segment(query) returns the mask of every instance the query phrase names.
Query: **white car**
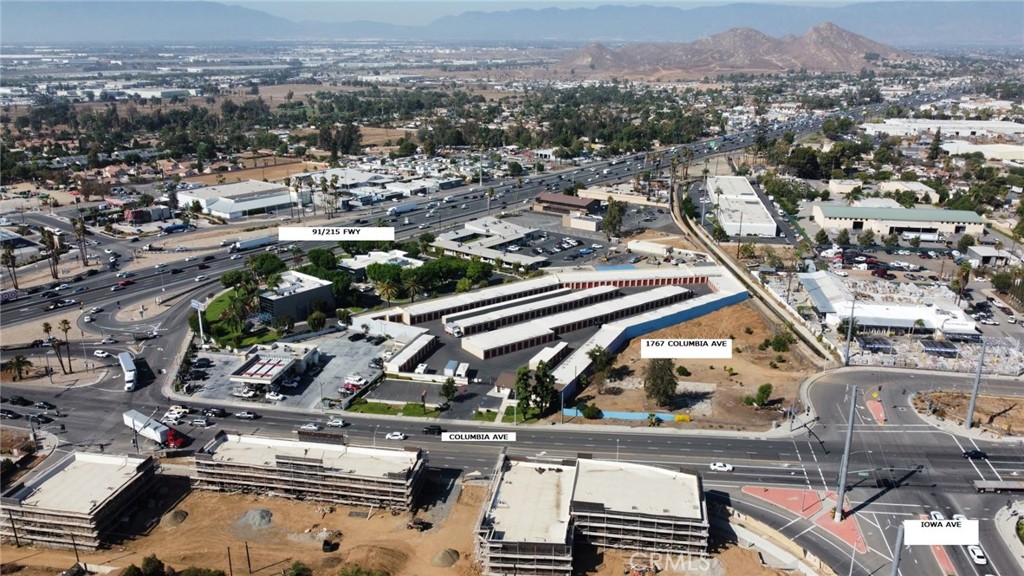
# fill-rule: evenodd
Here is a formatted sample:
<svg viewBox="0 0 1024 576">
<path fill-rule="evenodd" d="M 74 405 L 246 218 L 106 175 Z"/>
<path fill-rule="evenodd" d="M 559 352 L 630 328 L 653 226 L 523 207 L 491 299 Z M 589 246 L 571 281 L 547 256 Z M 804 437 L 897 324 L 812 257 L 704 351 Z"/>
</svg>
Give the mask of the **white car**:
<svg viewBox="0 0 1024 576">
<path fill-rule="evenodd" d="M 242 255 L 238 254 L 232 254 L 230 257 L 231 260 L 235 260 L 243 258 L 242 257 Z"/>
<path fill-rule="evenodd" d="M 98 307 L 94 307 L 90 308 L 89 312 L 93 314 L 98 313 L 102 311 L 102 308 Z"/>
<path fill-rule="evenodd" d="M 417 374 L 425 374 L 429 367 L 429 365 L 425 363 L 422 363 L 418 365 L 414 371 Z"/>
<path fill-rule="evenodd" d="M 159 421 L 163 424 L 176 425 L 180 425 L 183 421 L 178 415 L 174 414 L 165 414 L 163 418 Z"/>
<path fill-rule="evenodd" d="M 591 248 L 596 250 L 598 249 L 602 249 L 604 245 L 595 243 L 591 245 Z"/>
<path fill-rule="evenodd" d="M 208 277 L 205 275 L 200 275 L 196 277 L 195 276 L 195 281 L 198 282 L 205 281 Z"/>
<path fill-rule="evenodd" d="M 89 323 L 93 321 L 93 319 L 92 317 L 87 315 L 83 317 L 83 322 L 85 323 Z"/>
<path fill-rule="evenodd" d="M 186 414 L 190 413 L 189 408 L 181 405 L 172 405 L 167 412 L 170 413 Z"/>
<path fill-rule="evenodd" d="M 360 387 L 364 387 L 368 384 L 367 380 L 359 376 L 350 376 L 345 377 L 345 384 L 349 384 Z"/>
<path fill-rule="evenodd" d="M 195 256 L 189 256 L 184 259 L 185 262 L 188 262 L 196 260 L 199 257 Z"/>
<path fill-rule="evenodd" d="M 111 337 L 105 337 L 102 341 L 101 339 L 101 344 L 112 344 L 117 343 L 117 340 Z"/>
<path fill-rule="evenodd" d="M 404 433 L 395 431 L 389 433 L 384 437 L 388 440 L 404 440 L 408 437 Z"/>
<path fill-rule="evenodd" d="M 932 511 L 928 514 L 932 520 L 940 521 L 946 519 L 944 515 L 944 514 L 939 511 Z"/>
<path fill-rule="evenodd" d="M 834 274 L 841 277 L 849 277 L 848 273 L 842 270 L 833 270 Z"/>
<path fill-rule="evenodd" d="M 975 565 L 987 565 L 988 563 L 987 557 L 980 546 L 967 546 L 968 554 Z"/>
<path fill-rule="evenodd" d="M 104 249 L 104 253 L 110 255 L 108 254 L 113 254 L 113 250 L 108 248 L 109 249 Z"/>
<path fill-rule="evenodd" d="M 953 516 L 952 514 L 952 519 L 958 521 L 964 521 L 969 519 L 964 515 L 962 514 L 954 514 Z"/>
<path fill-rule="evenodd" d="M 268 400 L 277 401 L 285 399 L 284 395 L 278 392 L 271 391 L 266 393 L 265 398 Z"/>
<path fill-rule="evenodd" d="M 732 472 L 735 468 L 730 464 L 719 462 L 714 462 L 709 465 L 710 470 L 714 471 L 723 472 Z"/>
<path fill-rule="evenodd" d="M 327 427 L 345 427 L 347 424 L 343 419 L 339 418 L 331 418 L 327 423 Z"/>
<path fill-rule="evenodd" d="M 308 423 L 301 426 L 299 430 L 313 431 L 317 431 L 321 430 L 321 426 L 315 423 Z"/>
<path fill-rule="evenodd" d="M 168 265 L 165 263 L 159 263 L 154 266 L 155 269 L 161 269 L 166 267 Z"/>
<path fill-rule="evenodd" d="M 105 351 L 101 350 L 98 350 L 94 351 L 94 357 L 101 358 L 105 358 L 112 357 L 110 356 L 112 355 Z"/>
</svg>

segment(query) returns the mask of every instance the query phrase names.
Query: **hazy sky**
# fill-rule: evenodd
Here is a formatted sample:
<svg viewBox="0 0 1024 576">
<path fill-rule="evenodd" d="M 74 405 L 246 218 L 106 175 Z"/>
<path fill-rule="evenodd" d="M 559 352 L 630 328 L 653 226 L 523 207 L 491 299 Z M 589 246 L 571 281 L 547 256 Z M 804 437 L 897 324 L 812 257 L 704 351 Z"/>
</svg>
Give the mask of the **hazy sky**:
<svg viewBox="0 0 1024 576">
<path fill-rule="evenodd" d="M 318 1 L 296 0 L 253 0 L 241 1 L 219 0 L 223 3 L 243 6 L 259 10 L 295 21 L 309 20 L 338 21 L 368 20 L 398 24 L 424 24 L 445 15 L 457 14 L 468 11 L 496 11 L 520 8 L 536 9 L 549 7 L 578 8 L 612 4 L 621 5 L 631 4 L 664 5 L 691 7 L 752 2 L 783 4 L 825 5 L 854 3 L 859 0 L 835 1 L 791 0 L 712 0 L 679 2 L 663 1 L 641 1 L 559 0 L 548 2 L 541 2 L 534 0 L 484 0 L 462 1 L 412 0 L 324 0 Z"/>
</svg>

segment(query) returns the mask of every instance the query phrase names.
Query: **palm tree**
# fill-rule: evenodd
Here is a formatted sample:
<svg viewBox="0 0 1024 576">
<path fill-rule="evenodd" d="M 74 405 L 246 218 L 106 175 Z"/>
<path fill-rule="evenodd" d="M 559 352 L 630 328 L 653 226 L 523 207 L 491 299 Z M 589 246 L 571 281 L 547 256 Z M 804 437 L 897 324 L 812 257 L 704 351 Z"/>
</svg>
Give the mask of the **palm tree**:
<svg viewBox="0 0 1024 576">
<path fill-rule="evenodd" d="M 58 324 L 58 329 L 64 333 L 64 340 L 63 345 L 67 346 L 69 341 L 67 335 L 72 327 L 70 323 L 67 319 L 62 319 Z M 67 353 L 68 367 L 69 373 L 73 373 L 72 362 L 71 364 L 70 350 Z"/>
<path fill-rule="evenodd" d="M 8 269 L 14 289 L 19 289 L 17 274 L 17 258 L 11 243 L 4 243 L 2 254 L 0 254 L 0 264 Z"/>
<path fill-rule="evenodd" d="M 16 355 L 10 360 L 4 362 L 0 368 L 4 372 L 12 375 L 12 380 L 16 381 L 22 379 L 25 371 L 33 366 L 32 362 L 22 355 Z"/>
<path fill-rule="evenodd" d="M 405 284 L 405 288 L 412 298 L 412 302 L 414 302 L 416 295 L 424 291 L 424 285 L 418 274 L 413 273 L 407 278 Z"/>
<path fill-rule="evenodd" d="M 922 328 L 926 325 L 923 319 L 916 319 L 913 324 L 911 329 L 910 336 L 912 336 L 918 328 Z"/>
<path fill-rule="evenodd" d="M 376 285 L 378 294 L 388 302 L 389 308 L 392 300 L 399 294 L 400 288 L 398 284 L 390 280 L 383 280 Z"/>
<path fill-rule="evenodd" d="M 269 290 L 273 290 L 280 286 L 282 282 L 282 277 L 280 273 L 276 273 L 269 276 L 266 282 L 266 286 Z"/>
<path fill-rule="evenodd" d="M 52 334 L 52 325 L 48 322 L 44 322 L 42 325 L 42 329 L 46 337 L 47 341 L 53 342 L 51 334 Z M 53 347 L 57 358 L 63 373 L 67 374 L 67 371 L 64 366 L 62 358 L 60 352 L 60 347 L 53 343 Z"/>
<path fill-rule="evenodd" d="M 294 265 L 296 268 L 301 266 L 304 260 L 304 256 L 305 252 L 300 247 L 296 246 L 297 247 L 292 248 L 291 253 L 293 260 Z"/>
</svg>

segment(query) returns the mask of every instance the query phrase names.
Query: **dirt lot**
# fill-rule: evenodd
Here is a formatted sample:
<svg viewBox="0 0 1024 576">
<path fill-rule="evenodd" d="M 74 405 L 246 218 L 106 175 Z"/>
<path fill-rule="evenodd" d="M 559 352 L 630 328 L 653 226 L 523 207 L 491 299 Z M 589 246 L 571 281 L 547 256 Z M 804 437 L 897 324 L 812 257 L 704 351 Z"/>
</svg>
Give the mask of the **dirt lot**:
<svg viewBox="0 0 1024 576">
<path fill-rule="evenodd" d="M 315 162 L 304 162 L 294 158 L 267 157 L 243 160 L 246 169 L 186 178 L 187 182 L 215 185 L 222 176 L 224 183 L 232 183 L 249 180 L 279 181 L 294 174 L 323 169 L 326 165 Z"/>
<path fill-rule="evenodd" d="M 645 338 L 733 338 L 736 349 L 732 359 L 724 361 L 690 360 L 675 361 L 676 366 L 685 366 L 692 375 L 680 378 L 679 397 L 674 413 L 691 415 L 694 423 L 673 425 L 687 427 L 738 429 L 763 429 L 781 417 L 777 410 L 759 410 L 742 405 L 743 396 L 754 394 L 760 384 L 769 383 L 773 385 L 772 399 L 781 407 L 789 406 L 795 395 L 799 382 L 816 369 L 799 351 L 797 343 L 790 345 L 790 351 L 781 354 L 769 348 L 763 351 L 757 349 L 765 339 L 773 336 L 774 330 L 755 309 L 753 303 L 747 302 L 720 310 L 697 319 L 650 334 Z M 640 357 L 640 339 L 636 339 L 619 356 L 619 379 L 605 385 L 603 393 L 593 386 L 583 391 L 583 396 L 603 410 L 648 411 L 665 412 L 646 399 L 642 386 L 642 368 L 645 362 Z M 779 368 L 771 368 L 769 363 L 775 361 Z M 786 362 L 778 362 L 780 354 Z"/>
<path fill-rule="evenodd" d="M 172 510 L 166 510 L 150 533 L 103 552 L 81 554 L 84 562 L 121 567 L 141 563 L 142 558 L 152 553 L 176 570 L 194 566 L 228 570 L 228 549 L 234 569 L 247 569 L 246 544 L 253 574 L 273 575 L 297 560 L 303 562 L 320 575 L 335 575 L 343 564 L 384 571 L 394 576 L 473 576 L 480 573 L 473 561 L 472 530 L 486 490 L 481 486 L 463 486 L 447 517 L 423 533 L 404 528 L 409 516 L 376 512 L 367 520 L 363 510 L 336 508 L 330 511 L 315 504 L 261 496 L 223 494 L 193 490 Z M 7 575 L 12 564 L 25 567 L 15 573 L 27 576 L 52 575 L 74 563 L 74 552 L 4 545 L 1 550 Z M 620 576 L 630 554 L 615 550 L 582 549 L 577 551 L 577 567 L 593 576 Z M 762 568 L 755 552 L 728 546 L 715 560 L 723 565 L 720 573 L 759 576 L 776 576 L 778 572 Z M 433 559 L 447 548 L 457 552 L 457 561 L 449 567 L 437 566 Z M 326 534 L 341 533 L 329 538 L 341 542 L 337 552 L 323 553 L 320 544 Z"/>
<path fill-rule="evenodd" d="M 1024 431 L 1024 403 L 1021 398 L 979 395 L 975 411 L 975 422 L 982 428 L 998 435 L 1021 435 Z M 934 415 L 962 424 L 969 404 L 970 395 L 965 393 L 933 392 L 919 394 L 914 397 L 914 406 L 919 412 L 927 413 L 930 400 L 935 408 Z"/>
</svg>

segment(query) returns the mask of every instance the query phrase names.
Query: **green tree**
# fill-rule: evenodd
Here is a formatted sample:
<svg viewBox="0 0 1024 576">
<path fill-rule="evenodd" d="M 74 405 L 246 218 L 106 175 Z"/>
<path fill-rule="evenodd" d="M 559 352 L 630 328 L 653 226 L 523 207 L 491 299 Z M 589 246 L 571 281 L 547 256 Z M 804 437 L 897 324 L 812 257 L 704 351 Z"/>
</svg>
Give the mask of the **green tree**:
<svg viewBox="0 0 1024 576">
<path fill-rule="evenodd" d="M 769 401 L 773 390 L 773 386 L 769 383 L 765 383 L 760 386 L 759 387 L 756 394 L 755 399 L 758 405 L 762 406 L 766 405 Z"/>
<path fill-rule="evenodd" d="M 336 316 L 338 321 L 346 325 L 350 324 L 352 316 L 352 314 L 350 310 L 346 308 L 337 308 L 336 311 Z"/>
<path fill-rule="evenodd" d="M 282 572 L 282 576 L 312 576 L 313 572 L 311 568 L 299 561 L 295 561 L 288 569 Z"/>
<path fill-rule="evenodd" d="M 70 323 L 67 319 L 61 319 L 58 323 L 58 329 L 63 332 L 64 336 L 63 343 L 66 346 L 68 342 L 67 333 L 72 329 L 72 325 Z M 73 371 L 70 351 L 67 351 L 68 372 L 73 374 Z M 55 344 L 55 350 L 57 347 Z"/>
<path fill-rule="evenodd" d="M 957 249 L 962 253 L 966 253 L 968 248 L 972 246 L 976 245 L 976 240 L 974 236 L 969 234 L 965 234 L 957 241 Z"/>
<path fill-rule="evenodd" d="M 520 163 L 516 161 L 512 161 L 508 163 L 508 172 L 509 176 L 514 177 L 519 177 L 524 173 L 524 169 Z"/>
<path fill-rule="evenodd" d="M 875 241 L 875 234 L 873 230 L 868 229 L 862 231 L 858 236 L 858 244 L 862 247 L 866 248 L 874 245 Z"/>
<path fill-rule="evenodd" d="M 835 239 L 835 243 L 841 246 L 846 246 L 850 244 L 850 234 L 848 230 L 844 228 L 840 230 Z"/>
<path fill-rule="evenodd" d="M 927 160 L 934 163 L 940 156 L 942 152 L 942 142 L 941 129 L 937 129 L 928 150 Z"/>
<path fill-rule="evenodd" d="M 25 371 L 34 366 L 33 363 L 24 356 L 19 354 L 4 362 L 0 366 L 0 371 L 11 375 L 13 381 L 21 380 Z"/>
<path fill-rule="evenodd" d="M 473 288 L 473 283 L 467 278 L 462 278 L 457 281 L 455 288 L 457 293 L 463 293 L 471 291 Z"/>
<path fill-rule="evenodd" d="M 530 369 L 526 366 L 522 366 L 517 369 L 514 385 L 514 391 L 519 413 L 525 415 L 531 403 L 531 396 L 533 388 Z"/>
<path fill-rule="evenodd" d="M 141 564 L 141 571 L 144 576 L 165 576 L 165 566 L 163 562 L 156 557 L 156 555 L 151 554 L 151 555 L 144 557 Z"/>
<path fill-rule="evenodd" d="M 675 396 L 677 383 L 673 370 L 673 362 L 669 359 L 650 359 L 643 370 L 643 379 L 646 396 L 660 406 L 671 406 Z"/>
<path fill-rule="evenodd" d="M 883 243 L 886 248 L 891 248 L 895 247 L 899 245 L 899 237 L 895 233 L 891 233 L 883 238 Z"/>
<path fill-rule="evenodd" d="M 457 394 L 457 390 L 454 378 L 448 377 L 442 385 L 440 393 L 446 402 L 451 402 Z"/>
<path fill-rule="evenodd" d="M 390 279 L 389 279 L 376 283 L 376 289 L 380 297 L 386 300 L 389 306 L 391 305 L 391 301 L 398 296 L 401 290 L 401 284 Z"/>
<path fill-rule="evenodd" d="M 558 399 L 558 392 L 555 387 L 555 378 L 546 361 L 540 361 L 534 371 L 534 382 L 532 392 L 536 407 L 543 413 L 548 412 L 556 403 Z"/>
<path fill-rule="evenodd" d="M 324 313 L 319 311 L 314 311 L 307 316 L 307 323 L 311 331 L 317 332 L 323 329 L 326 325 L 326 317 Z"/>
<path fill-rule="evenodd" d="M 814 240 L 816 244 L 821 245 L 827 244 L 831 241 L 828 234 L 823 228 L 816 233 Z"/>
<path fill-rule="evenodd" d="M 591 362 L 592 370 L 596 373 L 609 373 L 614 366 L 617 359 L 616 355 L 605 348 L 601 346 L 595 346 L 586 353 Z"/>
<path fill-rule="evenodd" d="M 621 232 L 626 208 L 626 204 L 615 200 L 609 195 L 607 212 L 602 223 L 603 230 L 608 238 L 620 236 Z"/>
<path fill-rule="evenodd" d="M 910 246 L 913 248 L 917 249 L 920 247 L 921 241 L 920 237 L 916 236 L 909 241 Z"/>
<path fill-rule="evenodd" d="M 2 253 L 0 253 L 0 265 L 4 266 L 8 270 L 14 289 L 18 289 L 19 288 L 17 276 L 17 258 L 12 243 L 8 242 L 4 243 Z"/>
</svg>

